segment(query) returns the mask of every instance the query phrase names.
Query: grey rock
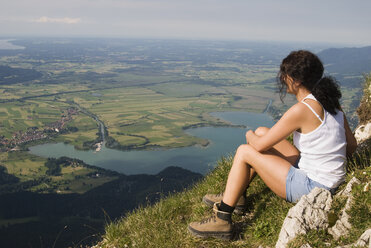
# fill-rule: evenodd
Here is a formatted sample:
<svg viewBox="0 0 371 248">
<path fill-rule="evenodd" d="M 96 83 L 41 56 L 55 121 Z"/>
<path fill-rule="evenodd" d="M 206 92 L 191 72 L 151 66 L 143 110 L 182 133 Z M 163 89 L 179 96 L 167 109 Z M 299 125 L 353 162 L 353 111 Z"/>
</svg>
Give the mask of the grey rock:
<svg viewBox="0 0 371 248">
<path fill-rule="evenodd" d="M 357 127 L 354 133 L 354 135 L 356 139 L 358 144 L 363 142 L 371 137 L 371 122 L 366 123 Z"/>
<path fill-rule="evenodd" d="M 354 184 L 360 184 L 359 178 L 358 180 L 356 177 L 353 177 L 348 183 L 346 187 L 337 194 L 337 196 L 344 196 L 349 197 L 351 194 L 352 188 Z"/>
<path fill-rule="evenodd" d="M 371 248 L 371 229 L 369 229 L 365 231 L 357 241 L 354 245 L 355 246 L 367 247 Z"/>
<path fill-rule="evenodd" d="M 299 234 L 304 234 L 308 231 L 312 229 L 318 230 L 321 229 L 327 229 L 329 224 L 328 221 L 328 212 L 331 208 L 332 198 L 331 193 L 327 190 L 320 188 L 314 188 L 308 195 L 304 195 L 295 206 L 290 209 L 286 217 L 282 226 L 276 246 L 277 248 L 286 247 L 287 243 L 291 240 L 295 238 Z"/>
<path fill-rule="evenodd" d="M 303 245 L 299 248 L 312 248 L 308 243 Z"/>
<path fill-rule="evenodd" d="M 335 248 L 342 248 L 359 247 L 366 247 L 371 248 L 371 229 L 367 229 L 354 244 L 347 245 L 343 246 L 338 246 Z"/>
<path fill-rule="evenodd" d="M 353 199 L 353 197 L 349 197 L 346 203 L 346 205 L 342 211 L 340 218 L 337 220 L 334 226 L 328 229 L 329 234 L 331 234 L 334 238 L 336 240 L 340 238 L 340 237 L 348 234 L 350 227 L 351 229 L 351 223 L 350 225 L 349 220 L 350 216 L 349 216 L 346 211 L 349 209 L 352 203 Z"/>
<path fill-rule="evenodd" d="M 356 178 L 354 176 L 348 183 L 346 187 L 340 192 L 339 192 L 337 196 L 343 196 L 348 197 L 346 204 L 341 213 L 340 217 L 336 222 L 334 226 L 328 229 L 329 234 L 333 236 L 335 240 L 339 239 L 340 237 L 348 234 L 349 233 L 349 229 L 351 229 L 351 225 L 349 221 L 350 216 L 349 216 L 347 212 L 351 207 L 353 201 L 353 197 L 351 193 L 352 187 L 355 183 L 358 184 L 361 182 Z"/>
<path fill-rule="evenodd" d="M 363 192 L 368 192 L 369 190 L 370 185 L 369 187 L 370 183 L 368 182 L 367 182 L 364 187 L 363 190 Z"/>
</svg>

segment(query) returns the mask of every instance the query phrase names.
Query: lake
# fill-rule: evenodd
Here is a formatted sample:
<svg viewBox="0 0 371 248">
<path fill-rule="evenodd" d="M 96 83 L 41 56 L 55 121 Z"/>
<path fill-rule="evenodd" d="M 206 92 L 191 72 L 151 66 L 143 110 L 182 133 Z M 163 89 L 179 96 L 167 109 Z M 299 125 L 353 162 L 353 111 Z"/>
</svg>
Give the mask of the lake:
<svg viewBox="0 0 371 248">
<path fill-rule="evenodd" d="M 269 115 L 262 113 L 238 112 L 217 112 L 211 114 L 216 117 L 230 122 L 234 124 L 246 126 L 248 128 L 224 127 L 206 127 L 194 128 L 186 130 L 187 134 L 208 139 L 211 143 L 206 147 L 202 147 L 196 146 L 163 150 L 139 151 L 122 151 L 111 149 L 104 147 L 99 152 L 91 151 L 81 151 L 77 150 L 71 145 L 62 143 L 44 144 L 30 147 L 30 153 L 44 157 L 52 157 L 57 158 L 64 156 L 80 159 L 89 164 L 129 175 L 134 174 L 156 174 L 165 168 L 171 166 L 178 166 L 199 173 L 204 174 L 215 167 L 217 162 L 222 156 L 233 155 L 239 145 L 245 143 L 245 134 L 248 129 L 254 129 L 260 126 L 265 126 L 270 127 L 274 124 L 273 120 Z"/>
<path fill-rule="evenodd" d="M 12 44 L 11 41 L 14 41 L 10 39 L 4 40 L 6 39 L 0 39 L 0 49 L 5 50 L 10 50 L 21 49 L 25 49 L 25 47 L 20 46 Z"/>
</svg>

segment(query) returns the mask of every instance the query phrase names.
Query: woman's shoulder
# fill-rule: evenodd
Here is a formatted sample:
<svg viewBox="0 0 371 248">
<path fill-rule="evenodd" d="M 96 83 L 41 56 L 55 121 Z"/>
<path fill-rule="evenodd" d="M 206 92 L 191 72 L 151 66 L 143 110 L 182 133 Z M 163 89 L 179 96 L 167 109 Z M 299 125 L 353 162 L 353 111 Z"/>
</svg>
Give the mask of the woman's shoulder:
<svg viewBox="0 0 371 248">
<path fill-rule="evenodd" d="M 303 103 L 299 102 L 298 102 L 292 106 L 287 110 L 285 114 L 292 115 L 297 115 L 301 116 L 302 115 L 306 112 L 307 108 Z"/>
<path fill-rule="evenodd" d="M 302 106 L 300 106 L 304 104 L 300 104 L 296 103 L 287 110 L 280 119 L 279 121 L 280 123 L 284 123 L 284 125 L 290 125 L 294 123 L 298 126 L 298 129 L 300 127 L 302 122 L 306 119 L 305 116 L 305 108 Z"/>
<path fill-rule="evenodd" d="M 300 102 L 298 102 L 288 109 L 282 117 L 284 119 L 287 121 L 292 121 L 297 122 L 300 126 L 302 122 L 303 123 L 304 123 L 311 119 L 312 115 L 313 115 L 307 106 Z"/>
</svg>

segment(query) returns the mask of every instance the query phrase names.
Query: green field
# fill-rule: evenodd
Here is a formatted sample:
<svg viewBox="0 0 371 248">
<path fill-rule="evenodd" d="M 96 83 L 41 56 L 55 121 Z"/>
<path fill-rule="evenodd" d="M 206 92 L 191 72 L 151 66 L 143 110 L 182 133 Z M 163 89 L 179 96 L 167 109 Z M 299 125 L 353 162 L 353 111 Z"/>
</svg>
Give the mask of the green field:
<svg viewBox="0 0 371 248">
<path fill-rule="evenodd" d="M 135 149 L 172 148 L 208 144 L 206 140 L 185 134 L 185 129 L 197 126 L 231 125 L 213 117 L 208 113 L 224 111 L 240 111 L 261 112 L 265 110 L 269 102 L 273 101 L 269 112 L 276 118 L 296 100 L 287 96 L 284 105 L 280 100 L 277 91 L 275 78 L 280 60 L 292 50 L 291 45 L 262 47 L 261 44 L 187 42 L 179 41 L 170 42 L 156 41 L 107 41 L 103 43 L 87 40 L 81 45 L 80 41 L 61 42 L 30 40 L 24 42 L 23 46 L 30 48 L 0 57 L 0 63 L 6 76 L 9 71 L 15 74 L 10 77 L 0 78 L 0 137 L 4 140 L 12 140 L 16 133 L 21 134 L 33 129 L 42 130 L 52 123 L 58 122 L 65 116 L 68 109 L 73 108 L 78 110 L 65 125 L 62 132 L 48 133 L 47 138 L 22 144 L 20 149 L 24 149 L 31 145 L 49 142 L 64 142 L 73 145 L 78 149 L 93 149 L 95 143 L 99 142 L 99 125 L 96 118 L 103 123 L 107 130 L 106 138 L 110 147 L 118 149 Z M 8 172 L 24 181 L 45 176 L 45 159 L 22 152 L 5 152 L 0 154 L 0 163 L 6 167 Z M 61 177 L 52 178 L 53 187 L 60 192 L 84 192 L 92 185 L 104 183 L 106 179 L 94 179 L 95 184 L 87 177 L 82 181 L 72 176 L 72 172 L 64 169 Z M 343 103 L 345 111 L 354 113 L 361 89 L 346 87 L 343 91 Z M 356 80 L 360 75 L 347 74 L 345 79 Z M 50 186 L 41 185 L 33 190 L 43 190 Z M 39 75 L 35 78 L 27 80 L 27 75 Z"/>
<path fill-rule="evenodd" d="M 19 151 L 17 152 L 0 153 L 0 164 L 6 168 L 8 173 L 14 175 L 20 179 L 20 183 L 39 179 L 48 178 L 48 180 L 35 185 L 31 185 L 27 190 L 38 192 L 46 192 L 69 193 L 84 193 L 89 190 L 117 178 L 118 177 L 105 175 L 89 176 L 97 170 L 92 168 L 88 168 L 82 165 L 78 164 L 67 166 L 62 166 L 61 175 L 57 176 L 50 176 L 46 174 L 47 169 L 44 165 L 46 159 L 24 152 Z"/>
<path fill-rule="evenodd" d="M 43 176 L 46 171 L 46 167 L 44 167 L 44 163 L 46 159 L 23 152 L 10 152 L 6 153 L 1 153 L 0 159 L 0 163 L 6 168 L 8 173 L 17 176 L 21 181 L 26 181 Z"/>
<path fill-rule="evenodd" d="M 60 117 L 64 109 L 66 109 L 67 105 L 62 103 L 51 101 L 33 101 L 29 101 L 15 102 L 8 103 L 4 103 L 0 105 L 0 129 L 1 135 L 3 135 L 7 138 L 11 138 L 14 133 L 18 131 L 26 131 L 30 127 L 36 127 L 41 128 L 50 123 L 57 121 Z"/>
<path fill-rule="evenodd" d="M 229 81 L 219 85 L 201 83 L 197 80 L 190 80 L 188 75 L 168 75 L 169 72 L 158 73 L 151 76 L 123 73 L 116 75 L 116 79 L 124 80 L 118 83 L 107 83 L 103 86 L 95 83 L 87 84 L 81 83 L 78 87 L 72 80 L 68 80 L 63 84 L 54 84 L 40 85 L 36 82 L 32 84 L 17 84 L 1 86 L 1 90 L 7 94 L 0 95 L 0 101 L 4 101 L 0 106 L 0 132 L 6 139 L 11 139 L 16 131 L 26 132 L 30 127 L 37 127 L 40 131 L 49 124 L 60 120 L 65 114 L 67 109 L 73 107 L 80 109 L 64 127 L 74 127 L 78 131 L 51 135 L 46 139 L 25 145 L 47 142 L 65 142 L 73 145 L 78 149 L 86 149 L 85 143 L 94 142 L 98 137 L 99 130 L 97 122 L 91 115 L 97 116 L 105 125 L 109 136 L 115 140 L 121 146 L 115 148 L 136 147 L 147 149 L 154 147 L 171 148 L 195 145 L 206 145 L 209 141 L 196 137 L 187 135 L 184 129 L 193 126 L 231 125 L 209 115 L 210 112 L 225 111 L 244 111 L 263 112 L 271 98 L 278 105 L 282 105 L 266 86 L 272 87 L 272 83 L 257 84 L 250 81 L 242 82 L 236 77 L 234 82 L 232 76 L 223 71 L 218 74 L 223 78 L 231 77 Z M 45 159 L 23 152 L 8 152 L 1 155 L 0 164 L 6 167 L 8 173 L 17 176 L 22 182 L 48 177 L 50 181 L 33 186 L 29 190 L 38 192 L 81 193 L 112 180 L 112 177 L 105 177 L 93 178 L 87 176 L 92 170 L 85 168 L 63 168 L 61 176 L 46 176 Z M 113 70 L 114 65 L 94 65 L 89 69 L 99 73 Z M 261 77 L 267 78 L 273 75 L 262 73 Z M 210 75 L 203 74 L 204 79 L 211 80 Z M 81 72 L 77 67 L 74 73 Z M 67 64 L 71 70 L 73 64 Z"/>
<path fill-rule="evenodd" d="M 104 88 L 93 84 L 89 86 L 90 90 L 85 86 L 75 88 L 73 83 L 66 83 L 62 85 L 47 85 L 42 91 L 37 83 L 33 89 L 30 85 L 16 85 L 5 86 L 18 94 L 12 98 L 21 100 L 3 103 L 0 108 L 1 134 L 10 139 L 15 131 L 26 131 L 30 127 L 42 128 L 49 123 L 57 121 L 68 107 L 75 106 L 82 107 L 98 117 L 107 128 L 109 135 L 123 146 L 141 144 L 148 139 L 147 146 L 157 146 L 171 148 L 203 143 L 203 140 L 186 135 L 183 128 L 197 124 L 208 125 L 221 125 L 205 113 L 219 111 L 245 111 L 262 112 L 272 97 L 276 105 L 280 103 L 271 90 L 266 89 L 267 83 L 261 84 L 247 81 L 242 84 L 238 78 L 234 78 L 223 70 L 220 75 L 231 80 L 224 85 L 214 85 L 198 83 L 194 81 L 186 81 L 186 76 L 180 77 L 157 75 L 150 77 L 132 74 L 118 85 L 106 84 Z M 54 140 L 70 143 L 82 150 L 85 141 L 92 141 L 96 139 L 98 130 L 95 120 L 81 112 L 69 125 L 78 128 L 78 132 L 59 136 Z M 142 86 L 127 86 L 126 81 L 141 82 Z M 263 72 L 261 77 L 270 78 L 273 74 Z M 175 81 L 160 83 L 165 79 L 171 79 Z M 96 67 L 97 73 L 102 69 Z M 7 100 L 9 96 L 0 99 Z M 268 86 L 272 88 L 272 82 Z M 106 65 L 104 70 L 108 70 Z"/>
<path fill-rule="evenodd" d="M 82 114 L 79 115 L 74 117 L 74 118 L 71 122 L 67 124 L 67 127 L 77 127 L 79 131 L 65 134 L 62 134 L 56 138 L 55 139 L 54 141 L 59 142 L 63 142 L 68 143 L 75 146 L 76 149 L 80 149 L 81 150 L 86 149 L 83 145 L 84 142 L 89 141 L 95 140 L 97 137 L 98 127 L 96 121 L 92 119 L 92 118 Z"/>
<path fill-rule="evenodd" d="M 0 133 L 9 141 L 17 131 L 25 132 L 32 127 L 42 130 L 49 124 L 60 120 L 68 108 L 74 107 L 80 109 L 64 127 L 74 128 L 78 131 L 51 135 L 46 139 L 36 142 L 65 142 L 73 145 L 78 149 L 86 149 L 85 142 L 94 142 L 98 137 L 98 123 L 92 116 L 98 117 L 104 124 L 110 136 L 122 147 L 138 147 L 145 149 L 152 147 L 172 148 L 194 145 L 206 145 L 207 141 L 200 138 L 187 135 L 184 131 L 186 127 L 201 125 L 231 125 L 212 117 L 207 113 L 219 111 L 244 111 L 263 112 L 272 96 L 272 91 L 265 89 L 266 82 L 263 86 L 252 82 L 256 79 L 244 82 L 239 80 L 246 75 L 232 75 L 225 71 L 218 73 L 220 85 L 192 79 L 196 74 L 206 80 L 213 80 L 214 73 L 198 71 L 188 67 L 187 63 L 175 66 L 177 69 L 153 73 L 147 72 L 142 74 L 130 73 L 118 73 L 114 75 L 115 83 L 106 82 L 103 86 L 94 81 L 89 83 L 82 81 L 76 82 L 80 74 L 85 72 L 106 73 L 122 67 L 116 64 L 93 64 L 80 66 L 62 61 L 55 64 L 42 65 L 39 69 L 57 77 L 65 69 L 74 73 L 64 79 L 64 84 L 40 84 L 36 81 L 31 84 L 17 84 L 1 86 L 0 104 Z M 50 191 L 61 193 L 82 193 L 114 179 L 110 177 L 91 178 L 87 176 L 92 170 L 87 168 L 63 168 L 61 176 L 46 176 L 45 159 L 23 152 L 7 152 L 0 155 L 0 163 L 6 168 L 8 173 L 20 178 L 21 182 L 48 177 L 50 181 L 33 186 L 28 190 L 39 192 Z M 263 74 L 259 77 L 264 79 L 272 77 L 273 73 Z M 274 102 L 280 103 L 274 97 Z"/>
</svg>

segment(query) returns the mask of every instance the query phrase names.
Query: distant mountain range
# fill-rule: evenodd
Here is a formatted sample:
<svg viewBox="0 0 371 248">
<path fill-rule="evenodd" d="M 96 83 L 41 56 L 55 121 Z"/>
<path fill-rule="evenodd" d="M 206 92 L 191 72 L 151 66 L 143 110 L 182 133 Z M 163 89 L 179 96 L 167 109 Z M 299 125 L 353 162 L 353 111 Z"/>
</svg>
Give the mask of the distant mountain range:
<svg viewBox="0 0 371 248">
<path fill-rule="evenodd" d="M 344 86 L 351 87 L 361 87 L 359 78 L 353 78 L 361 75 L 371 73 L 371 46 L 366 47 L 356 48 L 334 48 L 326 49 L 322 51 L 317 54 L 325 65 L 326 72 L 335 76 L 338 81 Z"/>
</svg>

